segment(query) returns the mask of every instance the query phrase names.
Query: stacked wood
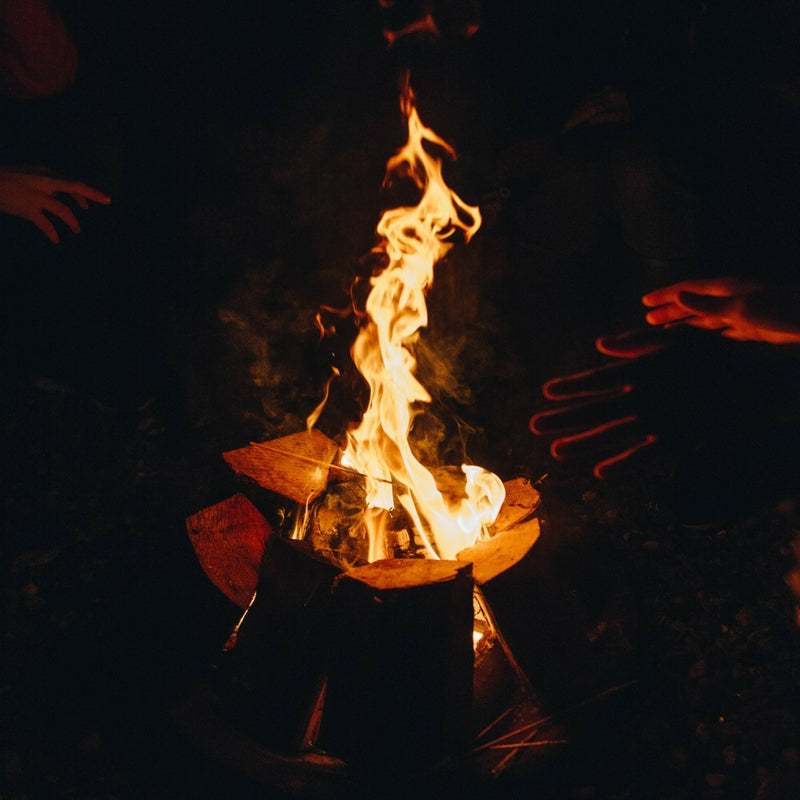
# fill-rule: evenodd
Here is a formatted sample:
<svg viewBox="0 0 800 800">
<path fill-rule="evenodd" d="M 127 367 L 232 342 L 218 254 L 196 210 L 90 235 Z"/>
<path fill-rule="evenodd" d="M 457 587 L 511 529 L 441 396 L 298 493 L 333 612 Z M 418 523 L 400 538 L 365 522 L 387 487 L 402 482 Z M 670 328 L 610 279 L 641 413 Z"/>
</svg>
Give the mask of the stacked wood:
<svg viewBox="0 0 800 800">
<path fill-rule="evenodd" d="M 229 714 L 263 742 L 283 752 L 297 752 L 308 746 L 313 735 L 312 723 L 324 685 L 331 628 L 331 587 L 340 570 L 318 556 L 304 543 L 273 536 L 268 539 L 264 554 L 256 598 L 239 629 L 236 646 L 229 652 L 221 674 L 220 691 Z"/>
<path fill-rule="evenodd" d="M 524 479 L 506 482 L 506 499 L 488 540 L 458 554 L 457 560 L 387 559 L 343 572 L 306 542 L 291 541 L 271 533 L 269 524 L 242 494 L 187 518 L 187 529 L 200 562 L 215 585 L 246 611 L 220 675 L 219 691 L 228 715 L 262 742 L 282 752 L 301 752 L 313 742 L 322 719 L 321 745 L 370 773 L 426 768 L 441 759 L 466 752 L 471 736 L 531 689 L 499 630 L 489 605 L 475 589 L 476 584 L 490 596 L 506 574 L 528 560 L 539 535 L 538 521 L 530 518 L 539 501 L 539 493 Z M 267 488 L 302 503 L 321 493 L 329 481 L 342 480 L 334 461 L 339 451 L 336 443 L 314 430 L 224 453 L 225 459 L 237 471 Z M 484 637 L 475 652 L 472 642 L 476 608 L 483 609 Z M 455 472 L 441 476 L 443 490 L 459 491 L 463 479 Z"/>
<path fill-rule="evenodd" d="M 333 593 L 335 626 L 320 743 L 331 753 L 343 758 L 363 771 L 396 774 L 425 768 L 444 758 L 465 752 L 469 742 L 472 683 L 473 584 L 470 564 L 422 559 L 387 559 L 350 570 L 337 578 Z"/>
</svg>

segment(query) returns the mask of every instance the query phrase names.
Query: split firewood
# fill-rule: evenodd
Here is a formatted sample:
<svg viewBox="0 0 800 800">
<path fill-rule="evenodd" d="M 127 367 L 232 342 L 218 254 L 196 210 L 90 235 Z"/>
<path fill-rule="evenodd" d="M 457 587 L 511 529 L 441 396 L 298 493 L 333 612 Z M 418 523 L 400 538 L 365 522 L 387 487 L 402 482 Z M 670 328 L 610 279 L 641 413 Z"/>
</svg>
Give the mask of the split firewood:
<svg viewBox="0 0 800 800">
<path fill-rule="evenodd" d="M 509 529 L 528 518 L 538 507 L 540 500 L 540 494 L 527 478 L 516 478 L 504 482 L 506 494 L 503 504 L 492 527 L 493 533 L 499 533 Z"/>
<path fill-rule="evenodd" d="M 473 563 L 473 576 L 476 584 L 482 586 L 506 571 L 523 559 L 530 551 L 539 537 L 540 529 L 538 519 L 534 518 L 503 531 L 456 554 L 456 560 Z"/>
<path fill-rule="evenodd" d="M 385 559 L 353 569 L 337 578 L 333 594 L 335 628 L 320 741 L 326 750 L 366 771 L 389 772 L 407 769 L 409 762 L 422 769 L 446 756 L 463 752 L 469 742 L 472 683 L 473 584 L 470 564 L 424 559 Z"/>
<path fill-rule="evenodd" d="M 266 542 L 272 531 L 271 526 L 254 505 L 244 495 L 239 494 L 196 513 L 186 519 L 186 529 L 193 548 L 203 569 L 214 585 L 242 609 L 247 607 L 257 586 L 260 566 Z"/>
<path fill-rule="evenodd" d="M 255 601 L 238 628 L 235 646 L 229 651 L 220 674 L 220 693 L 229 714 L 264 743 L 283 752 L 298 752 L 311 744 L 310 728 L 324 684 L 331 631 L 331 587 L 340 570 L 314 553 L 307 543 L 274 536 L 267 540 Z"/>
<path fill-rule="evenodd" d="M 340 451 L 337 444 L 319 431 L 314 429 L 264 442 L 251 444 L 243 448 L 223 453 L 224 459 L 235 471 L 256 481 L 260 486 L 300 503 L 305 503 L 318 497 L 326 488 L 333 462 Z"/>
</svg>

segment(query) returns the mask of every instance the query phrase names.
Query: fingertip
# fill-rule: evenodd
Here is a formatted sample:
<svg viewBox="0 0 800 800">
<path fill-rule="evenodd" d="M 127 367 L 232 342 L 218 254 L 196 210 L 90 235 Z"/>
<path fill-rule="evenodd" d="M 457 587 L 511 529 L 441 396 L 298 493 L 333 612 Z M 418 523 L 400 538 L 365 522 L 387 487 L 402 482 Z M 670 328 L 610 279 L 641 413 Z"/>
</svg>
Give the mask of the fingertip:
<svg viewBox="0 0 800 800">
<path fill-rule="evenodd" d="M 557 400 L 562 398 L 562 394 L 557 391 L 554 387 L 558 386 L 562 379 L 552 379 L 544 383 L 542 387 L 542 394 L 546 399 L 553 400 Z"/>
<path fill-rule="evenodd" d="M 646 435 L 639 441 L 634 444 L 623 451 L 599 462 L 593 468 L 593 475 L 600 480 L 609 480 L 613 475 L 615 470 L 629 462 L 644 449 L 658 442 L 658 435 L 650 433 Z"/>
<path fill-rule="evenodd" d="M 598 336 L 594 341 L 595 349 L 599 351 L 600 353 L 607 354 L 607 347 L 606 343 L 610 337 L 604 336 Z"/>
<path fill-rule="evenodd" d="M 529 419 L 529 430 L 536 436 L 552 434 L 553 432 L 552 428 L 548 429 L 547 421 L 555 414 L 552 412 L 543 411 L 535 414 Z"/>
<path fill-rule="evenodd" d="M 658 317 L 655 311 L 650 311 L 645 316 L 645 320 L 648 324 L 652 325 L 656 325 L 660 324 Z"/>
<path fill-rule="evenodd" d="M 627 356 L 627 352 L 619 347 L 620 336 L 601 336 L 596 339 L 594 343 L 595 349 L 601 354 L 613 357 L 623 357 Z"/>
<path fill-rule="evenodd" d="M 560 451 L 561 440 L 556 440 L 551 443 L 549 450 L 551 457 L 558 461 L 565 461 L 566 458 Z"/>
</svg>

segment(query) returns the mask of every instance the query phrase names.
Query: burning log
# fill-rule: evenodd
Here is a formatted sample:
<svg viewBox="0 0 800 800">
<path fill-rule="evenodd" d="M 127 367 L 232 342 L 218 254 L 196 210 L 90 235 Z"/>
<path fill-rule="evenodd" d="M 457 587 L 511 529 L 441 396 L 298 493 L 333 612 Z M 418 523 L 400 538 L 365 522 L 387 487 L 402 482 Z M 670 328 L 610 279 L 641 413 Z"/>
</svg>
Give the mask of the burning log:
<svg viewBox="0 0 800 800">
<path fill-rule="evenodd" d="M 477 585 L 482 586 L 488 584 L 495 578 L 508 570 L 528 555 L 540 535 L 539 520 L 534 518 L 513 527 L 458 553 L 456 560 L 473 563 L 473 576 Z"/>
<path fill-rule="evenodd" d="M 274 536 L 267 540 L 255 601 L 240 626 L 235 646 L 229 651 L 221 682 L 221 696 L 230 714 L 262 741 L 285 752 L 296 752 L 307 746 L 312 738 L 312 719 L 319 703 L 325 677 L 328 645 L 331 628 L 331 587 L 340 570 L 313 553 L 305 543 Z"/>
<path fill-rule="evenodd" d="M 262 560 L 266 541 L 272 532 L 272 528 L 254 505 L 244 495 L 238 494 L 230 498 L 196 513 L 186 519 L 186 526 L 188 535 L 201 566 L 214 585 L 243 610 L 249 605 L 258 582 L 259 566 Z"/>
<path fill-rule="evenodd" d="M 504 482 L 505 497 L 492 528 L 493 533 L 500 533 L 509 529 L 531 516 L 538 506 L 540 501 L 540 494 L 526 478 L 516 478 Z"/>
<path fill-rule="evenodd" d="M 263 487 L 303 504 L 318 497 L 327 486 L 330 470 L 339 451 L 338 445 L 316 429 L 299 433 L 260 443 L 252 443 L 246 447 L 223 453 L 223 457 L 235 471 L 254 480 Z"/>
<path fill-rule="evenodd" d="M 322 744 L 331 752 L 346 759 L 365 772 L 408 772 L 411 765 L 421 770 L 450 755 L 464 752 L 469 742 L 473 659 L 473 584 L 470 564 L 422 559 L 388 559 L 359 567 L 339 576 L 333 589 L 335 632 L 321 735 Z"/>
</svg>

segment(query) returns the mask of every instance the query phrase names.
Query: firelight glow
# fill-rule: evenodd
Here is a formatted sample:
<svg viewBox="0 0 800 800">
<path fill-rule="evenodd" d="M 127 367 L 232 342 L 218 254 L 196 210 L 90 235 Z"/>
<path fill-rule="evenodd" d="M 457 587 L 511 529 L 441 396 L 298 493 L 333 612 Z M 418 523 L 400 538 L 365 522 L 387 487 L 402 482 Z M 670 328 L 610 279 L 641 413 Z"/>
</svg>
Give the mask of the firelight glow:
<svg viewBox="0 0 800 800">
<path fill-rule="evenodd" d="M 396 177 L 411 178 L 423 195 L 416 206 L 391 209 L 383 213 L 376 230 L 382 241 L 377 249 L 385 253 L 389 264 L 371 279 L 371 289 L 366 302 L 367 322 L 360 330 L 351 350 L 354 362 L 369 385 L 371 399 L 359 425 L 348 432 L 345 462 L 367 476 L 366 521 L 370 542 L 368 559 L 373 561 L 386 556 L 383 532 L 388 511 L 394 507 L 394 493 L 424 540 L 428 557 L 454 558 L 456 553 L 485 537 L 506 496 L 502 480 L 481 467 L 462 465 L 465 476 L 464 498 L 445 497 L 437 487 L 433 474 L 415 458 L 408 439 L 415 416 L 432 397 L 417 379 L 414 346 L 428 320 L 425 293 L 434 279 L 434 266 L 452 248 L 452 238 L 460 231 L 467 243 L 482 224 L 479 209 L 466 204 L 444 183 L 441 160 L 430 154 L 425 146 L 456 156 L 452 148 L 420 120 L 409 85 L 401 94 L 401 108 L 408 125 L 408 142 L 387 162 L 386 185 Z"/>
</svg>

